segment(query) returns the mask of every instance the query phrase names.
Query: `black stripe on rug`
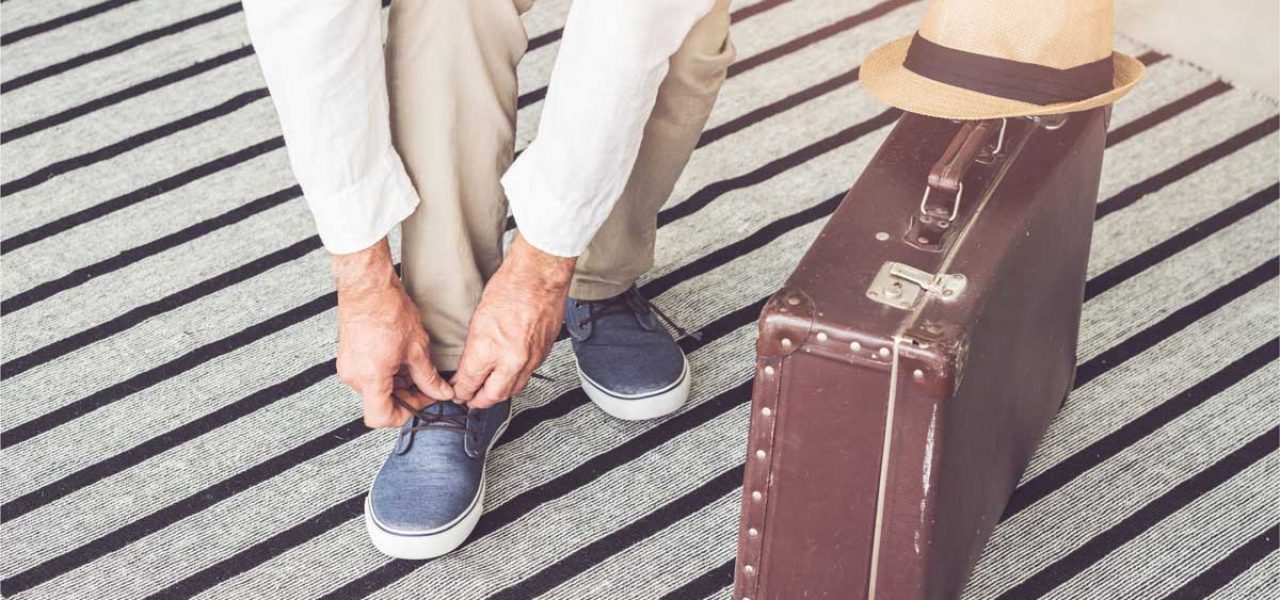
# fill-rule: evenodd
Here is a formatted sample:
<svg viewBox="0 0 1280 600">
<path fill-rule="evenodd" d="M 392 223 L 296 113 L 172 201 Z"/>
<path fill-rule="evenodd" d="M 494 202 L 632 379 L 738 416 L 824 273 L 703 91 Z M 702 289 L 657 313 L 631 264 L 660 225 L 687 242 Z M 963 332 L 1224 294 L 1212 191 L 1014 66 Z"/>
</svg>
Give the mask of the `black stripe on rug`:
<svg viewBox="0 0 1280 600">
<path fill-rule="evenodd" d="M 735 559 L 731 559 L 705 572 L 697 577 L 665 594 L 660 600 L 678 600 L 705 599 L 731 585 L 733 581 Z"/>
<path fill-rule="evenodd" d="M 1207 598 L 1276 550 L 1280 541 L 1280 527 L 1273 525 L 1234 550 L 1205 571 L 1190 580 L 1169 595 L 1163 600 L 1196 600 Z"/>
<path fill-rule="evenodd" d="M 233 113 L 257 101 L 268 97 L 266 89 L 261 88 L 239 94 L 216 105 L 131 136 L 95 150 L 49 164 L 28 174 L 0 184 L 0 196 L 7 196 L 31 189 L 49 180 L 121 155 L 152 142 L 192 128 L 204 123 Z"/>
<path fill-rule="evenodd" d="M 1280 429 L 1272 428 L 1193 476 L 1183 481 L 1116 524 L 999 596 L 998 600 L 1028 600 L 1041 597 L 1097 562 L 1111 552 L 1140 535 L 1165 518 L 1232 478 L 1275 450 L 1280 446 Z"/>
<path fill-rule="evenodd" d="M 7 93 L 85 65 L 119 54 L 155 40 L 177 34 L 200 25 L 212 22 L 240 12 L 242 7 L 238 1 L 213 10 L 165 26 L 150 30 L 121 41 L 12 78 L 0 83 L 0 94 Z"/>
<path fill-rule="evenodd" d="M 1278 338 L 1258 347 L 1209 376 L 1159 404 L 1061 461 L 1019 486 L 1009 500 L 1000 521 L 1005 521 L 1110 458 L 1120 453 L 1145 437 L 1275 361 L 1280 354 L 1277 344 Z"/>
<path fill-rule="evenodd" d="M 105 108 L 143 95 L 253 55 L 253 48 L 249 44 L 240 47 L 156 77 L 137 83 L 116 91 L 65 109 L 58 112 L 0 132 L 0 144 L 17 140 L 66 123 Z"/>
<path fill-rule="evenodd" d="M 69 13 L 11 31 L 0 36 L 0 46 L 6 45 L 74 23 L 103 13 L 137 0 L 106 0 L 97 4 L 87 6 Z"/>
<path fill-rule="evenodd" d="M 1117 211 L 1132 205 L 1142 198 L 1184 178 L 1188 175 L 1276 132 L 1280 125 L 1280 117 L 1273 116 L 1240 132 L 1217 144 L 1196 154 L 1161 172 L 1121 191 L 1099 205 L 1095 219 L 1101 219 Z"/>
</svg>

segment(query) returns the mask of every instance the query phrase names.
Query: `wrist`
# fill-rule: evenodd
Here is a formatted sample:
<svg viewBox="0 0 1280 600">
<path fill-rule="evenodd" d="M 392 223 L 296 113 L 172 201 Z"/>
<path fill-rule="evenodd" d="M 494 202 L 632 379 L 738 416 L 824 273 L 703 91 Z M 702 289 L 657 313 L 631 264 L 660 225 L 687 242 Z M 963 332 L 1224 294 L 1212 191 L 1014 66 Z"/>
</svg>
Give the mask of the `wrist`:
<svg viewBox="0 0 1280 600">
<path fill-rule="evenodd" d="M 561 291 L 566 289 L 572 279 L 577 258 L 556 256 L 542 251 L 525 241 L 521 235 L 517 233 L 503 266 L 523 280 L 540 284 L 546 289 Z"/>
<path fill-rule="evenodd" d="M 389 244 L 385 238 L 368 248 L 352 253 L 330 255 L 331 268 L 339 296 L 359 296 L 384 290 L 396 282 L 397 278 L 392 265 Z"/>
</svg>

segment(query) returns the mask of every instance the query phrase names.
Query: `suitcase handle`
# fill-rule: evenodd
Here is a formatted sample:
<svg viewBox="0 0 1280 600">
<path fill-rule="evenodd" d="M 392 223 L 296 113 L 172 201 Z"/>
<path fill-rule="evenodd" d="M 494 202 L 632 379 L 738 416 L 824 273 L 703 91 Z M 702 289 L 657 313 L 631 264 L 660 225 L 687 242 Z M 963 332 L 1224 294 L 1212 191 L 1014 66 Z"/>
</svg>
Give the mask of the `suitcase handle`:
<svg viewBox="0 0 1280 600">
<path fill-rule="evenodd" d="M 989 138 L 997 131 L 997 120 L 965 121 L 944 152 L 941 158 L 934 164 L 929 173 L 926 188 L 920 204 L 920 214 L 929 216 L 928 201 L 931 190 L 936 189 L 941 192 L 955 193 L 955 198 L 948 212 L 947 221 L 953 221 L 959 212 L 961 199 L 963 192 L 963 178 L 975 162 L 990 162 L 1002 150 L 1007 126 L 1007 119 L 999 119 L 999 136 L 993 149 L 987 150 Z"/>
<path fill-rule="evenodd" d="M 988 154 L 994 154 L 1002 149 L 1007 120 L 1001 119 L 998 123 L 994 120 L 964 122 L 959 131 L 953 138 L 941 157 L 932 167 L 928 176 L 928 185 L 941 191 L 958 192 L 965 175 L 987 145 L 987 141 L 999 126 L 1000 135 L 995 149 Z"/>
</svg>

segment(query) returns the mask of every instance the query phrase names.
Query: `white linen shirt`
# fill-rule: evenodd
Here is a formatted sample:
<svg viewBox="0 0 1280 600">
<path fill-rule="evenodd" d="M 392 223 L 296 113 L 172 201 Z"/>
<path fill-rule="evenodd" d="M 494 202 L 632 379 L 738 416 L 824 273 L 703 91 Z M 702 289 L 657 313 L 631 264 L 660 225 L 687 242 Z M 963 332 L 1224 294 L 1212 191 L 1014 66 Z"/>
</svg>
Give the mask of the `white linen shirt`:
<svg viewBox="0 0 1280 600">
<path fill-rule="evenodd" d="M 376 243 L 415 209 L 419 198 L 391 141 L 388 98 L 383 58 L 380 3 L 375 0 L 243 0 L 250 35 L 283 129 L 292 168 L 314 217 L 322 243 L 333 254 L 356 252 Z M 582 254 L 620 196 L 636 160 L 644 128 L 669 62 L 696 21 L 709 11 L 714 0 L 575 0 L 571 6 L 543 108 L 538 135 L 503 175 L 502 184 L 523 237 L 537 249 L 566 258 Z"/>
</svg>

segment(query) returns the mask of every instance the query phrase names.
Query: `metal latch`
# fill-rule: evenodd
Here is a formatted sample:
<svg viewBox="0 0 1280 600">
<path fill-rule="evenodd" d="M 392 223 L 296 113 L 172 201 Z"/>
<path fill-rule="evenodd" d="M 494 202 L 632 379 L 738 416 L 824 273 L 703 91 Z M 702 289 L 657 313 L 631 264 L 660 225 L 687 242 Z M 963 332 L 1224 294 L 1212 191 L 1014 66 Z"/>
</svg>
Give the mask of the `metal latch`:
<svg viewBox="0 0 1280 600">
<path fill-rule="evenodd" d="M 933 294 L 945 300 L 952 300 L 960 295 L 968 282 L 963 274 L 933 274 L 902 263 L 890 261 L 883 264 L 866 293 L 872 300 L 898 308 L 907 309 L 913 306 L 922 293 Z"/>
</svg>

